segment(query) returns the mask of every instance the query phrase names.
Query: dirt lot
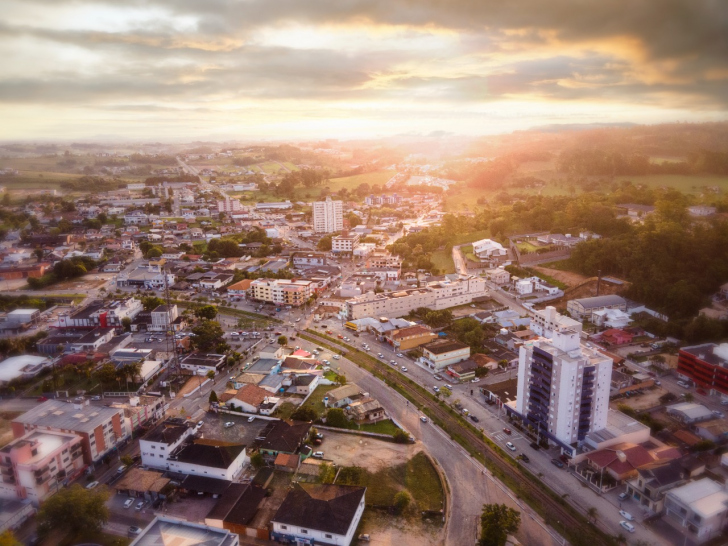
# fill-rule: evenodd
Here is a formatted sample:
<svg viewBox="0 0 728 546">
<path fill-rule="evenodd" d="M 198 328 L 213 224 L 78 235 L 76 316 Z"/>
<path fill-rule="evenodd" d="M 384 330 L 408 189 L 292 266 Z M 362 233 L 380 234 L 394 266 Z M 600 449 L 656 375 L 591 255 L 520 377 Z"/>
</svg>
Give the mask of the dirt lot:
<svg viewBox="0 0 728 546">
<path fill-rule="evenodd" d="M 178 397 L 182 396 L 191 392 L 196 388 L 200 386 L 200 384 L 206 380 L 206 378 L 202 378 L 197 376 L 194 376 L 189 379 L 179 391 L 175 394 Z"/>
<path fill-rule="evenodd" d="M 645 394 L 635 396 L 633 395 L 629 398 L 623 397 L 610 402 L 610 407 L 616 410 L 620 404 L 626 405 L 637 411 L 648 409 L 660 405 L 659 398 L 668 392 L 660 386 L 653 389 L 645 391 Z"/>
<path fill-rule="evenodd" d="M 416 544 L 420 546 L 437 546 L 443 544 L 443 529 L 434 525 L 405 519 L 391 518 L 379 512 L 365 511 L 361 533 L 370 535 L 370 544 L 381 546 L 398 546 L 408 544 Z M 355 540 L 351 544 L 368 544 L 365 542 L 359 542 Z"/>
<path fill-rule="evenodd" d="M 580 284 L 587 280 L 588 277 L 569 271 L 565 271 L 558 269 L 554 269 L 541 266 L 533 266 L 533 269 L 550 276 L 557 280 L 566 284 L 567 286 L 572 287 Z"/>
<path fill-rule="evenodd" d="M 407 462 L 417 453 L 422 450 L 422 446 L 417 444 L 396 444 L 356 435 L 338 433 L 324 430 L 325 438 L 321 448 L 325 453 L 326 458 L 331 460 L 339 466 L 359 466 L 373 472 L 388 467 Z"/>
</svg>

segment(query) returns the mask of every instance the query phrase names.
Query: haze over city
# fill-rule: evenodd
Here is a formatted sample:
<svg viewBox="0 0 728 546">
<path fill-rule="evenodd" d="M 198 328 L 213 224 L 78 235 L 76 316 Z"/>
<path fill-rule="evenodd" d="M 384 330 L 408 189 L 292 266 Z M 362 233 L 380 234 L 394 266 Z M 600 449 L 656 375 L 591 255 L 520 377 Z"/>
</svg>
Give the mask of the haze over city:
<svg viewBox="0 0 728 546">
<path fill-rule="evenodd" d="M 572 0 L 511 2 L 489 1 L 283 1 L 129 1 L 5 0 L 0 28 L 0 139 L 151 138 L 155 139 L 354 138 L 441 132 L 470 135 L 499 133 L 551 124 L 694 122 L 724 120 L 728 86 L 727 10 L 721 2 L 668 0 L 663 2 L 613 0 L 586 2 Z"/>
</svg>

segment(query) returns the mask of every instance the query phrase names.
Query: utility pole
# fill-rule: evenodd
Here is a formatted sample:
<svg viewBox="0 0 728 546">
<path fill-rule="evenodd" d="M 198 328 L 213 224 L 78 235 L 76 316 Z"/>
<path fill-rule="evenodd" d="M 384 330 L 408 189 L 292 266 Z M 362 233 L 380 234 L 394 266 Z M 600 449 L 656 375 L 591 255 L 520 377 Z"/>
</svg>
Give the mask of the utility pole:
<svg viewBox="0 0 728 546">
<path fill-rule="evenodd" d="M 596 289 L 596 296 L 599 296 L 600 294 L 600 290 L 601 274 L 601 270 L 598 270 L 597 284 Z"/>
</svg>

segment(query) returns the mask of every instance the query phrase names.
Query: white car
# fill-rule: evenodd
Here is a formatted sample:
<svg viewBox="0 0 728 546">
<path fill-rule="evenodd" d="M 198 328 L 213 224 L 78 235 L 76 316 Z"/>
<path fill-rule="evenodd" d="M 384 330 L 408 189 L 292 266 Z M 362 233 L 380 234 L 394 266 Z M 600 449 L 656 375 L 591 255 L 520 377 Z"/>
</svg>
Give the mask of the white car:
<svg viewBox="0 0 728 546">
<path fill-rule="evenodd" d="M 143 501 L 140 501 L 136 504 L 135 509 L 137 511 L 141 511 L 144 506 L 145 506 L 146 502 L 146 501 L 141 500 Z"/>
<path fill-rule="evenodd" d="M 134 503 L 134 499 L 133 498 L 129 498 L 124 502 L 123 507 L 126 509 L 130 508 Z"/>
<path fill-rule="evenodd" d="M 619 513 L 625 520 L 632 521 L 634 520 L 634 518 L 630 513 L 623 510 L 619 510 Z"/>
<path fill-rule="evenodd" d="M 421 416 L 420 419 L 423 423 L 427 423 L 428 422 L 428 418 L 425 416 Z"/>
<path fill-rule="evenodd" d="M 619 522 L 620 526 L 624 528 L 626 530 L 631 533 L 635 533 L 635 526 L 628 522 L 623 520 Z"/>
<path fill-rule="evenodd" d="M 320 451 L 315 451 L 317 452 L 313 452 L 311 456 L 314 458 L 319 459 L 323 459 L 324 457 L 324 452 Z"/>
<path fill-rule="evenodd" d="M 90 490 L 96 488 L 99 484 L 99 482 L 97 481 L 93 481 L 87 485 L 86 488 L 86 489 Z"/>
<path fill-rule="evenodd" d="M 301 321 L 301 318 L 298 318 L 294 321 L 297 323 Z"/>
<path fill-rule="evenodd" d="M 383 359 L 385 358 L 383 354 L 382 353 L 378 353 L 377 356 L 378 358 Z"/>
<path fill-rule="evenodd" d="M 248 417 L 247 421 L 250 423 L 255 421 L 255 416 L 252 416 Z"/>
<path fill-rule="evenodd" d="M 516 451 L 516 449 L 515 445 L 510 442 L 507 442 L 506 445 L 507 448 L 512 451 Z"/>
<path fill-rule="evenodd" d="M 402 366 L 401 369 L 401 371 L 405 373 L 409 371 L 408 370 L 405 366 Z"/>
<path fill-rule="evenodd" d="M 128 530 L 128 533 L 131 535 L 140 535 L 143 529 L 137 526 L 130 526 Z"/>
<path fill-rule="evenodd" d="M 224 425 L 225 428 L 230 428 L 234 426 L 235 426 L 235 422 L 226 422 Z"/>
<path fill-rule="evenodd" d="M 400 353 L 397 353 L 396 356 L 400 358 L 404 358 L 404 354 Z"/>
<path fill-rule="evenodd" d="M 342 357 L 339 355 L 334 354 L 332 358 L 336 360 L 338 360 Z"/>
</svg>

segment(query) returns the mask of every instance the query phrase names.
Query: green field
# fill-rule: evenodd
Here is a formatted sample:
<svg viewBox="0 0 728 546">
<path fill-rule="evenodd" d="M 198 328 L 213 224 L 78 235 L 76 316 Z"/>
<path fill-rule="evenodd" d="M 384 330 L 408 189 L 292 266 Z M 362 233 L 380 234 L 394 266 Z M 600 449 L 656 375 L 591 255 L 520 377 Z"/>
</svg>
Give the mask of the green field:
<svg viewBox="0 0 728 546">
<path fill-rule="evenodd" d="M 646 175 L 644 176 L 627 176 L 617 178 L 620 180 L 629 180 L 636 184 L 641 184 L 646 186 L 655 188 L 664 187 L 674 188 L 684 193 L 701 193 L 707 187 L 718 187 L 722 193 L 728 190 L 728 176 L 690 175 Z"/>
<path fill-rule="evenodd" d="M 452 259 L 452 253 L 444 250 L 439 250 L 432 253 L 431 259 L 436 268 L 440 271 L 441 274 L 446 274 L 455 273 L 455 268 L 454 263 Z"/>
<path fill-rule="evenodd" d="M 455 192 L 451 191 L 445 194 L 444 203 L 444 210 L 447 212 L 471 211 L 482 210 L 485 205 L 480 205 L 476 202 L 482 198 L 488 200 L 493 200 L 502 190 L 495 191 L 488 189 L 484 189 L 470 188 L 462 186 L 455 186 Z M 507 188 L 505 193 L 523 195 L 541 195 L 545 196 L 568 195 L 572 194 L 570 188 L 553 183 L 542 188 Z"/>
<path fill-rule="evenodd" d="M 480 231 L 475 231 L 457 235 L 453 240 L 453 244 L 457 245 L 461 245 L 467 243 L 471 243 L 489 237 L 489 230 L 478 230 Z"/>
<path fill-rule="evenodd" d="M 395 175 L 397 171 L 391 170 L 366 173 L 347 177 L 329 179 L 331 180 L 324 186 L 328 186 L 331 192 L 335 192 L 343 188 L 354 189 L 361 184 L 366 183 L 370 185 L 378 184 L 382 186 Z"/>
<path fill-rule="evenodd" d="M 408 490 L 417 506 L 417 510 L 438 510 L 442 508 L 444 496 L 442 486 L 437 472 L 424 453 L 420 452 L 404 464 L 386 468 L 374 473 L 367 472 L 364 485 L 367 485 L 367 503 L 377 505 L 391 505 L 395 494 L 404 489 Z"/>
</svg>

